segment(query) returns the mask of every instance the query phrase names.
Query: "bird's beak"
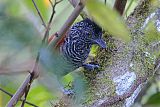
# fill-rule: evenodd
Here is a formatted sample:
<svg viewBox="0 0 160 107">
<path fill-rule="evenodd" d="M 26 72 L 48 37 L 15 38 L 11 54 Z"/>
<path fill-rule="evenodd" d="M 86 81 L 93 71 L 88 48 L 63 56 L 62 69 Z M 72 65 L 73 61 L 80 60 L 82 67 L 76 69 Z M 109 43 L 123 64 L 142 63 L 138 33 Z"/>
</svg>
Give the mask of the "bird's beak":
<svg viewBox="0 0 160 107">
<path fill-rule="evenodd" d="M 101 38 L 102 39 L 97 39 L 93 40 L 94 42 L 95 43 L 99 45 L 100 47 L 105 49 L 106 47 L 106 42 Z"/>
</svg>

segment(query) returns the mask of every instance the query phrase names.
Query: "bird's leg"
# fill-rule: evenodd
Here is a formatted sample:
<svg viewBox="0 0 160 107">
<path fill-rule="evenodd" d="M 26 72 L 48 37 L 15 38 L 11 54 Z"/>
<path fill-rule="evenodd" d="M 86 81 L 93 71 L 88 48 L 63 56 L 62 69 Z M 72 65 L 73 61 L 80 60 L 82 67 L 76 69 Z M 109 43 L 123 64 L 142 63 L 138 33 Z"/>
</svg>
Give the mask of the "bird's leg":
<svg viewBox="0 0 160 107">
<path fill-rule="evenodd" d="M 63 87 L 62 89 L 61 89 L 64 94 L 67 95 L 73 95 L 74 93 L 75 92 L 71 89 L 67 89 Z"/>
<path fill-rule="evenodd" d="M 99 65 L 91 62 L 87 64 L 84 64 L 82 65 L 85 69 L 90 70 L 98 69 L 99 67 Z"/>
<path fill-rule="evenodd" d="M 74 93 L 73 88 L 72 90 L 73 87 L 70 81 L 68 84 L 63 87 L 61 87 L 62 92 L 66 95 L 73 95 Z"/>
</svg>

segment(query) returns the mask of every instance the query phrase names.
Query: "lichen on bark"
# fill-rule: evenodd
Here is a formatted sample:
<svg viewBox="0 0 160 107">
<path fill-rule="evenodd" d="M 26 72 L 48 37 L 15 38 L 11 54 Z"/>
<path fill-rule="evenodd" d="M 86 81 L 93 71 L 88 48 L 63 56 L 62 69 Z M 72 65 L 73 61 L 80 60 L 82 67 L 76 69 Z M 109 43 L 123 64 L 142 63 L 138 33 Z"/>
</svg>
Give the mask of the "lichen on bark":
<svg viewBox="0 0 160 107">
<path fill-rule="evenodd" d="M 94 84 L 90 87 L 92 98 L 91 105 L 84 105 L 87 106 L 93 107 L 104 106 L 120 106 L 124 105 L 128 106 L 134 102 L 130 103 L 129 100 L 125 100 L 130 97 L 131 99 L 130 101 L 135 99 L 137 95 L 133 92 L 137 89 L 138 89 L 137 93 L 139 93 L 141 88 L 138 87 L 141 85 L 152 77 L 154 73 L 154 67 L 155 67 L 154 63 L 156 58 L 155 58 L 153 53 L 149 51 L 148 46 L 146 46 L 144 39 L 144 33 L 141 29 L 146 19 L 152 12 L 156 11 L 157 7 L 155 8 L 153 5 L 153 1 L 151 0 L 142 0 L 139 4 L 135 9 L 131 15 L 127 18 L 126 23 L 131 32 L 132 41 L 128 44 L 116 39 L 117 38 L 113 38 L 108 34 L 104 35 L 106 41 L 108 46 L 106 50 L 103 50 L 99 49 L 97 53 L 96 60 L 105 70 L 101 71 L 96 74 L 94 80 L 93 78 Z M 122 89 L 123 85 L 127 87 L 129 88 L 123 88 Z M 118 92 L 123 93 L 120 95 L 118 95 Z M 126 91 L 134 91 L 130 93 Z M 118 84 L 121 84 L 121 87 L 118 86 Z M 134 87 L 134 84 L 136 88 L 131 88 Z M 99 96 L 95 96 L 95 94 L 97 95 Z M 125 81 L 122 80 L 124 79 Z M 107 80 L 105 81 L 102 80 Z M 133 90 L 130 89 L 135 89 Z"/>
<path fill-rule="evenodd" d="M 159 2 L 157 1 L 159 0 L 141 0 L 129 17 L 127 18 L 126 23 L 131 33 L 131 37 L 132 39 L 130 43 L 125 43 L 118 39 L 113 37 L 109 34 L 106 32 L 103 36 L 105 40 L 107 43 L 107 49 L 103 50 L 99 48 L 98 49 L 97 54 L 94 60 L 100 64 L 101 65 L 101 69 L 93 71 L 94 72 L 88 72 L 84 70 L 82 70 L 86 80 L 87 80 L 88 88 L 86 91 L 85 97 L 85 101 L 80 104 L 81 106 L 86 107 L 109 107 L 107 106 L 115 107 L 120 106 L 118 107 L 126 106 L 128 107 L 132 105 L 137 96 L 141 89 L 145 84 L 154 74 L 155 61 L 157 57 L 154 52 L 150 50 L 149 44 L 146 44 L 144 37 L 145 37 L 145 32 L 141 29 L 144 24 L 147 18 L 151 13 L 156 11 L 159 6 L 155 6 L 155 1 Z"/>
</svg>

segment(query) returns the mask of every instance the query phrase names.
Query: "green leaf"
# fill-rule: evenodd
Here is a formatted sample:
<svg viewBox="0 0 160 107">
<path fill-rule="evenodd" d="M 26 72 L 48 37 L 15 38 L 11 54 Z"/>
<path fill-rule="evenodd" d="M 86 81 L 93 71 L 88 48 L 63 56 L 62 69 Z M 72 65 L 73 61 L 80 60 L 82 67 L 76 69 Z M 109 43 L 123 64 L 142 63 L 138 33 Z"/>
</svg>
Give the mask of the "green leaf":
<svg viewBox="0 0 160 107">
<path fill-rule="evenodd" d="M 41 107 L 45 107 L 47 105 L 48 101 L 56 99 L 56 97 L 47 89 L 41 85 L 37 84 L 34 86 L 32 86 L 27 98 L 27 100 Z M 28 106 L 26 103 L 25 107 L 29 107 L 31 106 Z"/>
<path fill-rule="evenodd" d="M 69 83 L 73 81 L 73 76 L 71 74 L 67 74 L 66 77 L 65 75 L 63 79 L 62 77 L 62 83 L 63 81 L 64 85 L 68 85 Z"/>
<path fill-rule="evenodd" d="M 6 46 L 10 47 L 14 49 L 22 49 L 27 46 L 31 46 L 33 48 L 31 49 L 36 48 L 38 49 L 40 40 L 40 38 L 38 36 L 39 34 L 37 30 L 33 26 L 30 22 L 25 19 L 17 17 L 7 16 L 9 15 L 3 15 L 5 16 L 0 16 L 0 36 L 1 34 L 0 39 L 0 48 L 2 47 L 6 47 Z"/>
<path fill-rule="evenodd" d="M 155 26 L 154 21 L 152 22 L 153 21 L 149 22 L 149 23 L 145 28 L 144 30 L 145 34 L 144 39 L 145 43 L 149 44 L 153 42 L 156 42 L 160 40 L 160 34 L 157 30 Z"/>
<path fill-rule="evenodd" d="M 48 19 L 48 15 L 52 13 L 47 12 L 49 11 L 49 10 L 48 6 L 45 4 L 44 0 L 35 0 L 35 2 L 41 14 L 45 21 L 46 20 Z M 37 12 L 33 4 L 32 0 L 24 0 L 24 2 L 23 2 L 25 5 L 26 6 L 30 9 L 32 10 L 30 11 L 34 11 L 36 14 L 37 16 Z"/>
<path fill-rule="evenodd" d="M 121 38 L 121 39 L 126 41 L 126 42 L 130 40 L 129 31 L 128 32 L 127 28 L 121 19 L 117 12 L 112 9 L 108 6 L 106 6 L 102 3 L 97 1 L 98 0 L 88 0 L 86 4 L 87 9 L 95 21 L 96 22 L 107 31 L 113 35 L 114 36 Z"/>
<path fill-rule="evenodd" d="M 73 73 L 74 81 L 73 83 L 75 95 L 75 100 L 77 104 L 84 100 L 83 98 L 84 98 L 86 93 L 87 87 L 87 82 L 84 75 L 83 74 L 79 72 L 80 73 L 73 72 L 72 75 Z"/>
<path fill-rule="evenodd" d="M 148 100 L 146 104 L 159 105 L 160 105 L 160 92 L 153 94 Z"/>
<path fill-rule="evenodd" d="M 4 76 L 6 75 L 0 75 L 0 87 L 4 90 L 12 94 L 16 93 L 15 92 L 18 88 L 21 83 L 21 81 L 25 80 L 24 79 L 24 76 L 20 75 L 22 76 L 15 74 L 17 75 L 12 75 L 8 76 L 10 75 Z M 2 97 L 2 100 L 0 102 L 0 107 L 5 107 L 6 103 L 7 104 L 11 97 L 3 92 L 1 91 L 0 92 L 1 92 L 3 93 L 0 93 L 1 94 L 0 97 Z"/>
</svg>

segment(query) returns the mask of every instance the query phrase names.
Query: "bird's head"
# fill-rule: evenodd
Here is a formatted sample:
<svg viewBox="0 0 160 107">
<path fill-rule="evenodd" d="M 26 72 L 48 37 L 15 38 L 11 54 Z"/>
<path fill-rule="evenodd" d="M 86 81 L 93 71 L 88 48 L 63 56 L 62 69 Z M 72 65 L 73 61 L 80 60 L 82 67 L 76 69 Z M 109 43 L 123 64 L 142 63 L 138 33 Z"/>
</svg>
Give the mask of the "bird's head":
<svg viewBox="0 0 160 107">
<path fill-rule="evenodd" d="M 103 40 L 102 35 L 102 28 L 101 28 L 94 22 L 87 18 L 87 19 L 84 20 L 78 23 L 81 24 L 83 26 L 82 30 L 84 34 L 83 35 L 83 36 L 79 38 L 81 38 L 86 42 L 93 44 L 96 44 L 103 48 L 106 48 L 106 42 Z"/>
</svg>

